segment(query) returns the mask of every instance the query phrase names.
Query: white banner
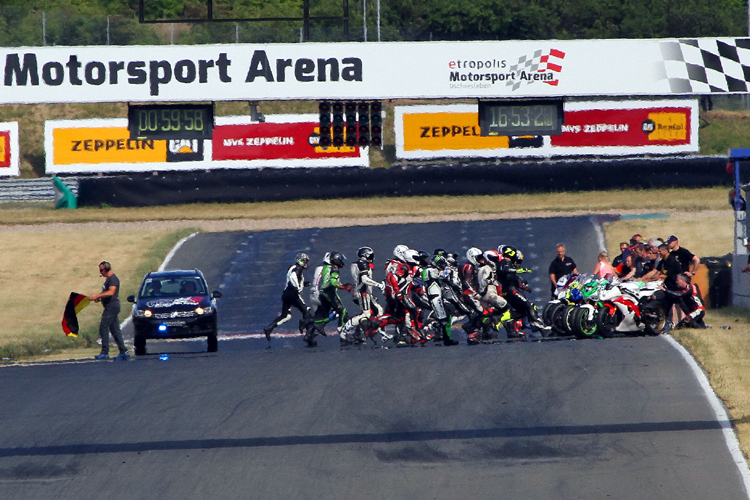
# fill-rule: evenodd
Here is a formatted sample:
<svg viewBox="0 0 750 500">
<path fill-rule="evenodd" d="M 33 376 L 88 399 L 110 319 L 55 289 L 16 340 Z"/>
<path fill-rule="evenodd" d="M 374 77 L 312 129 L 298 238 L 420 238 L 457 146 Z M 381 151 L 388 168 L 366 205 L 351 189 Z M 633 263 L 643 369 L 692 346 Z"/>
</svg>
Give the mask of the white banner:
<svg viewBox="0 0 750 500">
<path fill-rule="evenodd" d="M 131 102 L 316 99 L 475 98 L 513 98 L 517 97 L 747 93 L 750 74 L 750 38 L 705 38 L 693 39 L 527 41 L 252 44 L 171 46 L 36 47 L 4 48 L 0 52 L 3 75 L 0 103 Z"/>
</svg>

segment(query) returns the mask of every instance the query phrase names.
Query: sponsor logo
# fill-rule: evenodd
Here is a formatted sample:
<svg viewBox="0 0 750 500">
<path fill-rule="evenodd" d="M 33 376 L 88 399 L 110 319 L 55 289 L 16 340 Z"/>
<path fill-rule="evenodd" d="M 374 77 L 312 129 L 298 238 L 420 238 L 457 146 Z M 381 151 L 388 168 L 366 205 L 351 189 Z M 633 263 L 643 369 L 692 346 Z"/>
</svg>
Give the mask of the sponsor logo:
<svg viewBox="0 0 750 500">
<path fill-rule="evenodd" d="M 565 53 L 554 48 L 547 51 L 537 50 L 531 55 L 521 56 L 516 64 L 509 64 L 506 59 L 448 61 L 449 74 L 448 76 L 450 88 L 457 89 L 468 89 L 489 88 L 494 85 L 503 83 L 514 91 L 525 84 L 542 83 L 554 86 L 558 85 Z"/>
<path fill-rule="evenodd" d="M 173 162 L 196 161 L 201 161 L 204 159 L 203 148 L 203 139 L 173 139 L 167 141 L 167 149 L 166 162 Z"/>
</svg>

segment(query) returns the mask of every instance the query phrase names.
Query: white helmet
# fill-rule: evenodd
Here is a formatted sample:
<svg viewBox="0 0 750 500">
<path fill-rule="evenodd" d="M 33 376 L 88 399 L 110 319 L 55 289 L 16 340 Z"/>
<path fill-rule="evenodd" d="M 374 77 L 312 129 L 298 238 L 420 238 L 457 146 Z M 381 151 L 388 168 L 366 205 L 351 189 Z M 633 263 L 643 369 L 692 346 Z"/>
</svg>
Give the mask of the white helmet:
<svg viewBox="0 0 750 500">
<path fill-rule="evenodd" d="M 404 253 L 408 250 L 409 250 L 408 246 L 404 245 L 399 245 L 394 248 L 393 252 L 393 256 L 397 259 L 403 262 L 406 262 L 406 258 Z"/>
<path fill-rule="evenodd" d="M 404 253 L 405 261 L 411 264 L 415 265 L 419 263 L 417 259 L 419 253 L 417 250 L 411 249 L 407 249 Z"/>
<path fill-rule="evenodd" d="M 329 265 L 331 264 L 330 260 L 331 254 L 331 252 L 327 252 L 324 254 L 323 261 L 324 263 Z"/>
<path fill-rule="evenodd" d="M 478 257 L 482 256 L 482 252 L 479 248 L 473 247 L 472 247 L 467 250 L 466 255 L 467 260 L 472 264 L 476 266 L 480 265 L 478 261 L 477 262 L 477 257 Z"/>
</svg>

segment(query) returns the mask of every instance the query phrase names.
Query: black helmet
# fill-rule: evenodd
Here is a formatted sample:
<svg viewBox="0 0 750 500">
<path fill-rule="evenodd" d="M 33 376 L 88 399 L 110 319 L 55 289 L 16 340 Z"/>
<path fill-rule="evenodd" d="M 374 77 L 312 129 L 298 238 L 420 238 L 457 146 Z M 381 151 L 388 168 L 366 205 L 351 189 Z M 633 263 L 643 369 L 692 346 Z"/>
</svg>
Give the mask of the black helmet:
<svg viewBox="0 0 750 500">
<path fill-rule="evenodd" d="M 433 255 L 436 256 L 440 255 L 441 256 L 445 257 L 449 254 L 448 253 L 445 249 L 441 248 L 438 248 L 434 250 Z"/>
<path fill-rule="evenodd" d="M 372 262 L 374 258 L 374 252 L 372 248 L 367 246 L 363 246 L 357 251 L 357 255 L 359 259 L 366 260 L 368 262 Z"/>
<path fill-rule="evenodd" d="M 435 254 L 432 259 L 432 264 L 438 269 L 443 270 L 447 267 L 448 263 L 446 257 L 442 255 L 438 254 Z"/>
<path fill-rule="evenodd" d="M 303 268 L 307 268 L 309 263 L 309 256 L 305 253 L 298 253 L 295 258 L 295 260 L 296 264 Z"/>
<path fill-rule="evenodd" d="M 513 265 L 518 264 L 518 251 L 514 247 L 510 246 L 504 246 L 502 250 L 503 257 L 509 260 Z"/>
<path fill-rule="evenodd" d="M 343 268 L 345 264 L 345 259 L 346 259 L 344 255 L 338 252 L 333 252 L 330 257 L 330 261 L 331 265 L 333 265 L 339 268 Z"/>
<path fill-rule="evenodd" d="M 423 251 L 418 251 L 416 258 L 417 261 L 421 266 L 426 267 L 429 265 L 430 260 L 430 256 L 427 252 Z"/>
</svg>

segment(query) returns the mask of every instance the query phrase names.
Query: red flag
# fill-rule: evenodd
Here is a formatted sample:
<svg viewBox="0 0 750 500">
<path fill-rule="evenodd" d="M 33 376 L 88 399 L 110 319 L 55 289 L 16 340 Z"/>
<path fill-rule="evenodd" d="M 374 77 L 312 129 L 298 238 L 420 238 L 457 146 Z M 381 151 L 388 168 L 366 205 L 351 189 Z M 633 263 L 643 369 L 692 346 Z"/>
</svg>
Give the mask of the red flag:
<svg viewBox="0 0 750 500">
<path fill-rule="evenodd" d="M 87 306 L 91 302 L 87 296 L 73 292 L 71 292 L 67 303 L 65 309 L 62 321 L 62 329 L 66 335 L 76 337 L 78 336 L 79 327 L 77 318 L 77 314 Z"/>
</svg>

